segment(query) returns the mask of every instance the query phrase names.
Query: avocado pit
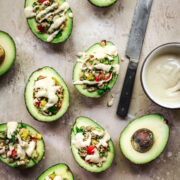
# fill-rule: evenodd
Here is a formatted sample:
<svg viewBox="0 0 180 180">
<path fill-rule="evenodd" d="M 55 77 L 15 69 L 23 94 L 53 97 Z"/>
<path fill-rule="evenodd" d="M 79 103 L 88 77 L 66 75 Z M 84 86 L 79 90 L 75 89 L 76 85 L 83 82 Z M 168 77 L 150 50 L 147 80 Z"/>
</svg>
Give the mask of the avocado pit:
<svg viewBox="0 0 180 180">
<path fill-rule="evenodd" d="M 5 58 L 5 52 L 4 48 L 0 45 L 0 63 L 1 65 L 4 60 Z"/>
<path fill-rule="evenodd" d="M 137 152 L 144 153 L 148 151 L 152 148 L 154 141 L 154 137 L 153 132 L 148 129 L 142 128 L 144 129 L 140 129 L 136 131 L 133 135 L 131 139 L 131 142 L 132 146 Z"/>
</svg>

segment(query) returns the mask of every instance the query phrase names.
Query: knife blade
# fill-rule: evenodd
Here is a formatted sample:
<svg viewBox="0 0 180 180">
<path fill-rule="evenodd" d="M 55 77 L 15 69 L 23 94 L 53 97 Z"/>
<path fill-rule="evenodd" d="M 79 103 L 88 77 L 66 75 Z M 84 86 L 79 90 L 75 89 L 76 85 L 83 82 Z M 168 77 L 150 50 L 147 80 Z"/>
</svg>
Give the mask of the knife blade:
<svg viewBox="0 0 180 180">
<path fill-rule="evenodd" d="M 126 50 L 126 56 L 130 59 L 123 86 L 118 106 L 117 113 L 119 116 L 124 117 L 127 115 L 129 107 L 133 89 L 136 72 L 138 65 L 141 53 L 143 43 L 147 26 L 151 9 L 152 4 L 153 0 L 138 0 L 135 11 L 133 19 L 132 27 L 131 28 L 128 42 Z"/>
</svg>

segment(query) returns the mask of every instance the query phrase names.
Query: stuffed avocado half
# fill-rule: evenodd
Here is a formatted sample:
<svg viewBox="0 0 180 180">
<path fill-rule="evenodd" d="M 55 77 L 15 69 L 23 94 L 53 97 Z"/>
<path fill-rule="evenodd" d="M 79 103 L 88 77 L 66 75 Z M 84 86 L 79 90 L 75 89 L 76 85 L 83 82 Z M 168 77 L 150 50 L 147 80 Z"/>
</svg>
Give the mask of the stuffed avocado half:
<svg viewBox="0 0 180 180">
<path fill-rule="evenodd" d="M 108 168 L 110 167 L 114 158 L 114 146 L 109 134 L 102 127 L 92 120 L 86 117 L 78 117 L 72 129 L 71 138 L 71 146 L 73 155 L 78 164 L 83 168 L 90 172 L 96 172 L 96 173 L 104 171 Z"/>
<path fill-rule="evenodd" d="M 64 42 L 70 35 L 72 30 L 73 22 L 73 15 L 69 5 L 65 0 L 26 0 L 25 3 L 25 10 L 24 10 L 26 18 L 30 28 L 35 35 L 40 39 L 46 42 L 57 43 Z"/>
<path fill-rule="evenodd" d="M 43 157 L 45 149 L 44 143 L 41 134 L 36 131 L 35 129 L 28 125 L 23 123 L 11 122 L 10 122 L 6 124 L 0 124 L 0 160 L 4 163 L 12 167 L 17 168 L 29 168 L 39 163 L 39 162 Z"/>
<path fill-rule="evenodd" d="M 61 77 L 53 68 L 49 67 L 44 67 L 40 69 L 39 69 L 34 72 L 33 72 L 28 81 L 25 90 L 25 101 L 27 108 L 30 113 L 35 119 L 40 121 L 47 122 L 53 121 L 59 119 L 67 110 L 69 106 L 69 94 L 68 89 L 64 81 Z"/>
<path fill-rule="evenodd" d="M 38 180 L 72 180 L 74 179 L 71 171 L 67 165 L 65 164 L 61 164 L 63 163 L 59 164 L 53 166 L 49 168 L 40 175 L 37 179 Z"/>
<path fill-rule="evenodd" d="M 110 6 L 116 2 L 116 0 L 89 0 L 89 2 L 90 2 L 94 5 L 100 7 L 106 7 Z"/>
<path fill-rule="evenodd" d="M 87 51 L 78 53 L 79 58 L 78 58 L 74 68 L 73 77 L 74 84 L 78 91 L 82 94 L 88 97 L 95 98 L 96 98 L 100 97 L 108 92 L 114 85 L 117 79 L 119 72 L 119 66 L 120 68 L 118 54 L 116 46 L 111 42 L 107 41 L 104 40 L 103 42 L 97 43 L 90 47 Z"/>
<path fill-rule="evenodd" d="M 13 63 L 15 59 L 16 55 L 16 49 L 15 44 L 13 40 L 10 36 L 10 35 L 6 33 L 7 32 L 0 31 L 0 76 L 2 75 L 9 70 Z"/>
<path fill-rule="evenodd" d="M 120 139 L 120 147 L 123 153 L 127 159 L 136 164 L 144 164 L 149 162 L 157 158 L 163 151 L 168 141 L 169 137 L 169 128 L 165 121 L 163 116 L 158 114 L 150 114 L 152 115 L 147 115 L 134 120 L 128 124 L 121 134 Z"/>
</svg>

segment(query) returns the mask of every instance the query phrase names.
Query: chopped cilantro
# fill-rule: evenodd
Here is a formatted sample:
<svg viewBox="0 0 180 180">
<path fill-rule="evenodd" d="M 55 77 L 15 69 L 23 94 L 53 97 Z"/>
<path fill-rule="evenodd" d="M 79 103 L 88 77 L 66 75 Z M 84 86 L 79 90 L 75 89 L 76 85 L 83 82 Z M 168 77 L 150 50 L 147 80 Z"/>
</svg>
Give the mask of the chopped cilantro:
<svg viewBox="0 0 180 180">
<path fill-rule="evenodd" d="M 12 134 L 10 141 L 10 143 L 14 143 L 16 139 L 14 134 L 13 136 Z"/>
<path fill-rule="evenodd" d="M 55 106 L 50 107 L 48 110 L 53 114 L 54 114 L 58 111 L 58 107 L 54 105 Z"/>
<path fill-rule="evenodd" d="M 105 152 L 100 152 L 100 157 L 104 157 L 105 156 Z"/>
<path fill-rule="evenodd" d="M 78 128 L 76 125 L 76 133 L 84 133 L 84 130 L 82 128 Z"/>
<path fill-rule="evenodd" d="M 110 71 L 111 72 L 113 72 L 114 68 L 115 67 L 111 66 Z"/>
<path fill-rule="evenodd" d="M 98 89 L 97 91 L 99 95 L 103 95 L 108 91 L 111 89 L 107 86 L 105 86 L 101 89 Z"/>
</svg>

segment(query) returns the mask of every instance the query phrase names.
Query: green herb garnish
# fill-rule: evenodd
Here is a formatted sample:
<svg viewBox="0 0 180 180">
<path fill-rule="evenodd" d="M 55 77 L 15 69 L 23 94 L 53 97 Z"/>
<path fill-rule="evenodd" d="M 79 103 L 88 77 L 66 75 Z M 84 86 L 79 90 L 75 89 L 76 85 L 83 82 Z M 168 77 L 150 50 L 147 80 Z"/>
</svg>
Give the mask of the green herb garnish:
<svg viewBox="0 0 180 180">
<path fill-rule="evenodd" d="M 79 129 L 76 125 L 76 133 L 84 133 L 84 132 L 83 128 L 80 127 Z"/>
<path fill-rule="evenodd" d="M 97 91 L 99 95 L 103 95 L 108 91 L 111 89 L 107 86 L 105 86 L 101 89 L 98 89 Z"/>
</svg>

